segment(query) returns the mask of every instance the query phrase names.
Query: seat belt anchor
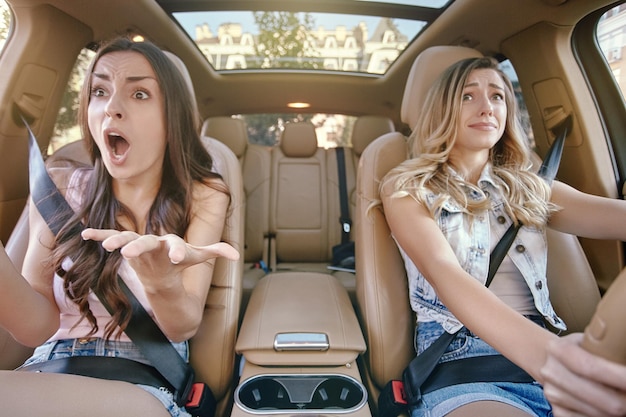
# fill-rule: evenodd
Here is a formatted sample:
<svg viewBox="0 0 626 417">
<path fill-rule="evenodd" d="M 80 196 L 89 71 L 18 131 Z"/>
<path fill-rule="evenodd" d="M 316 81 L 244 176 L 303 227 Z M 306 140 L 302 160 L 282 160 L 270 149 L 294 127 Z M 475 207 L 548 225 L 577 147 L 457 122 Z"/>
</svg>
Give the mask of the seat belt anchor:
<svg viewBox="0 0 626 417">
<path fill-rule="evenodd" d="M 350 219 L 340 218 L 339 220 L 341 225 L 342 225 L 343 232 L 348 233 L 350 233 L 351 229 L 351 223 Z"/>
</svg>

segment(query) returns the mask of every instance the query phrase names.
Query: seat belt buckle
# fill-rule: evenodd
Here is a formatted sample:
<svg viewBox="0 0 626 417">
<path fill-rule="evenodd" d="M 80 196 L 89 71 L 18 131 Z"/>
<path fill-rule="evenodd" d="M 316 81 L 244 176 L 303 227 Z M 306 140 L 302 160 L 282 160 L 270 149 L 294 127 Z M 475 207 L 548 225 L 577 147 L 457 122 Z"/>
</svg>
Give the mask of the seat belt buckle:
<svg viewBox="0 0 626 417">
<path fill-rule="evenodd" d="M 407 405 L 408 404 L 405 390 L 403 381 L 397 380 L 392 380 L 391 382 L 392 396 L 394 403 L 399 404 Z"/>
<path fill-rule="evenodd" d="M 188 396 L 185 408 L 193 417 L 213 417 L 216 409 L 216 399 L 208 386 L 204 383 L 194 383 Z"/>
<path fill-rule="evenodd" d="M 378 403 L 378 417 L 396 417 L 408 410 L 408 404 L 404 387 L 404 383 L 400 380 L 390 380 L 380 392 Z"/>
</svg>

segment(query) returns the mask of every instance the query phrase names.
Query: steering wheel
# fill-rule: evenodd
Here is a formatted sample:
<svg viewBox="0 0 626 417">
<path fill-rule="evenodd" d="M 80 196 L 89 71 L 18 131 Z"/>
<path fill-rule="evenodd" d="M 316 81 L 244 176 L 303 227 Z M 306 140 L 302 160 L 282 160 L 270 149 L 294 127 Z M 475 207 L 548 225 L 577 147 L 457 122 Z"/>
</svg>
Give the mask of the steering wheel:
<svg viewBox="0 0 626 417">
<path fill-rule="evenodd" d="M 621 322 L 626 316 L 626 268 L 624 268 L 609 288 L 600 301 L 598 305 L 595 313 L 585 330 L 582 345 L 584 348 L 593 353 L 615 362 L 626 364 L 626 332 Z"/>
</svg>

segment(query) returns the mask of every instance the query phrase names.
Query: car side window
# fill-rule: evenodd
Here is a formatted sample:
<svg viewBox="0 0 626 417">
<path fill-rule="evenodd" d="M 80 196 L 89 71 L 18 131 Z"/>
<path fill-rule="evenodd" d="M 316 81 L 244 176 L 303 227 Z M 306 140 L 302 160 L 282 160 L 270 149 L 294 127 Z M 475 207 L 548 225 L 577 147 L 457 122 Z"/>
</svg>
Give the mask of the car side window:
<svg viewBox="0 0 626 417">
<path fill-rule="evenodd" d="M 51 140 L 48 150 L 49 155 L 53 153 L 65 144 L 81 139 L 81 134 L 77 119 L 79 103 L 79 96 L 87 68 L 92 59 L 95 54 L 91 49 L 83 48 L 78 56 L 70 76 L 66 89 L 64 93 Z"/>
<path fill-rule="evenodd" d="M 351 138 L 352 129 L 356 120 L 356 116 L 351 116 L 339 114 L 255 114 L 251 115 L 242 115 L 236 116 L 243 118 L 248 128 L 249 143 L 267 146 L 274 146 L 278 144 L 280 136 L 285 124 L 291 122 L 300 122 L 304 121 L 311 122 L 315 126 L 318 142 L 318 147 L 324 148 L 345 147 L 352 147 Z"/>
<path fill-rule="evenodd" d="M 534 149 L 535 147 L 534 137 L 528 111 L 523 97 L 519 79 L 510 60 L 503 60 L 499 65 L 500 69 L 507 75 L 512 82 L 520 117 L 520 121 L 529 142 L 530 147 Z"/>
<path fill-rule="evenodd" d="M 0 23 L 0 52 L 1 52 L 8 37 L 10 33 L 11 26 L 12 20 L 12 14 L 10 9 L 8 5 L 5 0 L 0 0 L 0 12 L 1 16 Z"/>
<path fill-rule="evenodd" d="M 597 28 L 597 37 L 600 48 L 611 70 L 611 72 L 624 97 L 626 89 L 626 57 L 624 57 L 626 42 L 626 4 L 621 4 L 612 8 L 603 14 L 598 23 Z"/>
</svg>

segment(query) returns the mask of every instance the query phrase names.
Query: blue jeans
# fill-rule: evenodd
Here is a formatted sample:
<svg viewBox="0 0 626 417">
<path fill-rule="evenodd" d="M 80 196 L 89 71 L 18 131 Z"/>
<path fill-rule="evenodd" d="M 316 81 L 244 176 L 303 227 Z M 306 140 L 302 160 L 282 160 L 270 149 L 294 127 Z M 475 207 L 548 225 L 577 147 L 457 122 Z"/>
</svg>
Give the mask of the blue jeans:
<svg viewBox="0 0 626 417">
<path fill-rule="evenodd" d="M 96 356 L 119 357 L 133 360 L 150 365 L 149 361 L 143 356 L 139 349 L 134 343 L 111 340 L 107 340 L 99 338 L 86 338 L 82 339 L 68 339 L 48 342 L 36 348 L 33 354 L 22 366 L 46 361 L 50 360 L 75 356 Z M 172 417 L 192 417 L 183 408 L 178 406 L 175 401 L 171 392 L 165 387 L 156 387 L 140 384 L 136 385 L 155 396 L 165 407 Z M 188 344 L 185 342 L 172 344 L 184 360 L 188 361 L 189 354 L 188 349 Z"/>
<path fill-rule="evenodd" d="M 520 383 L 503 382 L 499 383 L 472 383 L 449 386 L 423 395 L 420 404 L 411 410 L 411 417 L 435 417 L 444 416 L 459 407 L 477 401 L 496 401 L 510 405 L 537 417 L 551 417 L 552 413 L 550 405 L 543 394 L 543 389 L 537 382 L 529 383 Z M 445 362 L 464 358 L 499 354 L 498 352 L 464 327 L 449 345 L 439 362 Z M 418 354 L 422 352 L 442 334 L 443 328 L 436 322 L 419 323 L 416 333 L 415 341 Z"/>
</svg>

